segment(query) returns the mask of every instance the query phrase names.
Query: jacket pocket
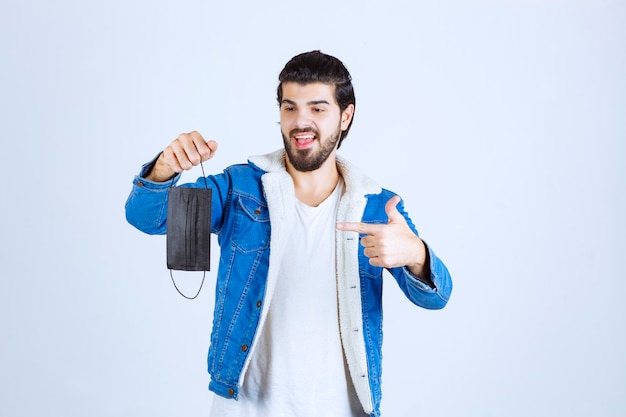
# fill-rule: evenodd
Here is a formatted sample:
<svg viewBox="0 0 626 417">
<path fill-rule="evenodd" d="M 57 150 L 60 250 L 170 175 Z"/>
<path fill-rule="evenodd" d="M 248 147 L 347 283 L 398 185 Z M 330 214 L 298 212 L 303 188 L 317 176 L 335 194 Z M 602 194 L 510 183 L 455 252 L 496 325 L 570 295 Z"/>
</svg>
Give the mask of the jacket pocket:
<svg viewBox="0 0 626 417">
<path fill-rule="evenodd" d="M 265 249 L 269 247 L 270 237 L 270 226 L 268 209 L 266 204 L 250 196 L 240 195 L 235 205 L 235 214 L 233 230 L 231 237 L 233 244 L 239 249 L 244 252 L 256 251 Z"/>
<path fill-rule="evenodd" d="M 360 266 L 359 271 L 360 275 L 364 278 L 375 279 L 382 279 L 382 275 L 385 268 L 370 265 L 367 257 L 363 254 L 363 258 L 360 262 Z"/>
</svg>

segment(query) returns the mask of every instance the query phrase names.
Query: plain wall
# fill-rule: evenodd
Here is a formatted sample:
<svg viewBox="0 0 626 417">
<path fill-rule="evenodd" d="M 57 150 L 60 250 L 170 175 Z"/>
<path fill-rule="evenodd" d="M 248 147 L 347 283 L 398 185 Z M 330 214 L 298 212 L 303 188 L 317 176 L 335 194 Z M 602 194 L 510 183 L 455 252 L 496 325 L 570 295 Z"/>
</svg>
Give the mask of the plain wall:
<svg viewBox="0 0 626 417">
<path fill-rule="evenodd" d="M 620 1 L 369 1 L 319 2 L 93 1 L 4 1 L 0 6 L 0 104 L 3 180 L 0 291 L 0 416 L 208 416 L 212 395 L 207 389 L 206 356 L 212 317 L 214 270 L 197 301 L 189 302 L 175 292 L 165 265 L 165 238 L 143 235 L 125 222 L 123 206 L 138 168 L 183 132 L 197 130 L 220 143 L 219 153 L 204 168 L 211 173 L 282 146 L 275 97 L 278 72 L 293 55 L 316 48 L 341 58 L 352 74 L 358 100 L 354 124 L 340 152 L 385 187 L 401 194 L 421 234 L 450 268 L 455 286 L 449 305 L 442 311 L 420 310 L 405 300 L 393 280 L 386 276 L 383 416 L 475 417 L 622 416 L 626 414 L 625 260 L 626 122 L 626 6 Z M 191 293 L 200 283 L 201 275 L 179 273 L 178 284 Z M 197 168 L 186 179 L 201 175 Z"/>
</svg>

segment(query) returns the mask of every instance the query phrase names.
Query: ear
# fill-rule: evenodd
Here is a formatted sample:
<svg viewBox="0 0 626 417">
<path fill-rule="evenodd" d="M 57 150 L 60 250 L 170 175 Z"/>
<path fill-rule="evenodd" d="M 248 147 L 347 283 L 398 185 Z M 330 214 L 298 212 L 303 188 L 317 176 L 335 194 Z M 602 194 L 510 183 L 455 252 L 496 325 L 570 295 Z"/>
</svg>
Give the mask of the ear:
<svg viewBox="0 0 626 417">
<path fill-rule="evenodd" d="M 349 104 L 346 108 L 342 113 L 341 118 L 341 130 L 344 131 L 348 128 L 352 119 L 354 112 L 355 108 L 354 104 Z"/>
</svg>

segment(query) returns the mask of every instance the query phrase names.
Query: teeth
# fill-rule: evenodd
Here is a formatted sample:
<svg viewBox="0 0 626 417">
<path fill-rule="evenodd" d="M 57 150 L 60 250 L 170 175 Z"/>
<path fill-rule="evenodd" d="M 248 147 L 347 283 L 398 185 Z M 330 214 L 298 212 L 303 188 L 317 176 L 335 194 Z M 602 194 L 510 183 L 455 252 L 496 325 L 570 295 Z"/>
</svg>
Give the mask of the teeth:
<svg viewBox="0 0 626 417">
<path fill-rule="evenodd" d="M 314 139 L 314 135 L 298 135 L 294 138 L 296 138 L 296 140 L 309 140 Z"/>
</svg>

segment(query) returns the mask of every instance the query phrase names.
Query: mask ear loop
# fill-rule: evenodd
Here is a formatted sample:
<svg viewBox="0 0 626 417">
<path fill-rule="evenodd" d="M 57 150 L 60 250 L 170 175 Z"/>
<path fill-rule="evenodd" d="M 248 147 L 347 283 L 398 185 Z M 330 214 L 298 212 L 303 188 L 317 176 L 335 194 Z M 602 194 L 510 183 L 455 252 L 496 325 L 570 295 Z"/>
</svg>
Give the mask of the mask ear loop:
<svg viewBox="0 0 626 417">
<path fill-rule="evenodd" d="M 173 277 L 172 269 L 169 270 L 169 271 L 172 282 L 175 288 L 180 295 L 186 299 L 191 300 L 192 300 L 196 299 L 200 292 L 203 286 L 205 280 L 206 272 L 207 271 L 203 271 L 203 275 L 200 287 L 199 288 L 195 295 L 192 297 L 185 295 L 177 286 L 175 281 Z M 208 189 L 208 185 L 207 181 L 202 162 L 200 163 L 204 180 L 205 185 L 205 189 Z M 173 178 L 172 180 L 172 185 L 173 183 Z"/>
</svg>

